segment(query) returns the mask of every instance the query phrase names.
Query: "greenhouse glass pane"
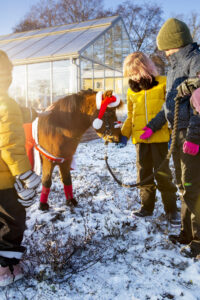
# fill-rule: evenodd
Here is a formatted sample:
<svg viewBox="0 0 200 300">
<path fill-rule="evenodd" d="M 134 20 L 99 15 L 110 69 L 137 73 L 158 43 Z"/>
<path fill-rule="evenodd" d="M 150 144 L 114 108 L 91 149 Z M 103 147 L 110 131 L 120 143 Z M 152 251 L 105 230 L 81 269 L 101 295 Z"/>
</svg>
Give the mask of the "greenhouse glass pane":
<svg viewBox="0 0 200 300">
<path fill-rule="evenodd" d="M 124 58 L 129 55 L 131 51 L 131 47 L 129 38 L 127 33 L 125 29 L 123 23 L 122 26 L 122 60 L 126 59 Z"/>
<path fill-rule="evenodd" d="M 84 27 L 91 26 L 95 23 L 95 20 L 90 20 L 88 21 L 83 22 L 75 24 L 74 23 L 75 27 L 74 25 L 73 29 L 76 28 L 80 28 Z"/>
<path fill-rule="evenodd" d="M 40 55 L 36 55 L 37 53 L 38 52 L 42 50 L 42 49 L 46 47 L 51 43 L 55 41 L 56 43 L 56 39 L 59 37 L 57 36 L 47 36 L 43 37 L 30 39 L 30 43 L 31 41 L 32 43 L 31 47 L 27 47 L 23 50 L 17 54 L 15 55 L 15 59 L 24 59 L 37 56 L 41 56 Z"/>
<path fill-rule="evenodd" d="M 24 65 L 20 65 L 22 66 L 16 66 L 13 68 L 12 75 L 12 83 L 9 89 L 9 95 L 14 99 L 22 106 L 26 106 L 26 66 Z"/>
<path fill-rule="evenodd" d="M 50 63 L 48 62 L 49 63 L 44 63 L 32 64 L 28 65 L 28 105 L 35 108 L 36 109 L 41 109 L 46 108 L 49 104 L 50 106 Z"/>
<path fill-rule="evenodd" d="M 113 44 L 114 48 L 114 65 L 115 69 L 121 70 L 122 68 L 122 29 L 121 22 L 118 22 L 113 28 L 114 40 Z"/>
<path fill-rule="evenodd" d="M 60 49 L 61 49 L 70 43 L 74 41 L 74 39 L 78 38 L 80 34 L 81 33 L 77 31 L 75 32 L 70 32 L 62 34 L 55 35 L 51 37 L 52 38 L 48 40 L 48 42 L 45 47 L 42 47 L 36 52 L 31 55 L 32 59 L 33 57 L 37 57 L 48 56 L 53 55 L 60 51 Z M 74 47 L 73 52 L 77 51 L 76 50 Z"/>
<path fill-rule="evenodd" d="M 13 59 L 15 59 L 17 57 L 18 53 L 19 53 L 25 49 L 31 48 L 34 43 L 35 43 L 35 39 L 29 39 L 25 40 L 17 40 L 10 43 L 9 48 L 7 51 L 8 55 Z M 38 42 L 38 39 L 37 40 Z"/>
<path fill-rule="evenodd" d="M 52 32 L 61 31 L 65 30 L 69 30 L 73 28 L 75 28 L 73 27 L 77 24 L 65 24 L 67 25 L 57 26 L 59 27 L 54 27 Z"/>
<path fill-rule="evenodd" d="M 105 90 L 114 90 L 114 72 L 113 70 L 105 69 Z"/>
<path fill-rule="evenodd" d="M 82 31 L 78 31 L 76 32 L 80 34 L 75 39 L 70 42 L 61 49 L 56 52 L 56 54 L 67 54 L 73 53 L 79 51 L 86 46 L 93 40 L 101 33 L 105 30 L 105 27 L 100 27 L 102 28 L 93 28 L 88 30 Z"/>
<path fill-rule="evenodd" d="M 5 43 L 1 44 L 0 45 L 0 49 L 8 53 L 7 54 L 9 53 L 7 52 L 8 50 L 11 46 L 12 42 L 8 42 L 8 43 L 3 44 Z"/>
<path fill-rule="evenodd" d="M 104 24 L 112 22 L 119 17 L 114 16 L 116 17 L 110 17 L 99 19 L 95 21 L 94 25 L 97 25 Z"/>
<path fill-rule="evenodd" d="M 104 67 L 98 64 L 93 64 L 94 68 L 94 89 L 97 91 L 104 90 Z"/>
<path fill-rule="evenodd" d="M 86 49 L 83 53 L 82 51 L 82 55 L 87 57 L 91 59 L 93 59 L 93 45 L 92 45 L 87 48 Z"/>
<path fill-rule="evenodd" d="M 114 43 L 113 42 L 113 35 L 112 28 L 107 32 L 105 34 L 105 64 L 110 67 L 113 67 L 114 65 L 114 55 L 113 50 L 114 52 L 113 47 Z"/>
<path fill-rule="evenodd" d="M 93 89 L 93 77 L 92 62 L 84 59 L 81 59 L 80 63 L 81 71 L 81 89 L 86 90 L 90 88 L 91 89 Z"/>
<path fill-rule="evenodd" d="M 53 102 L 57 101 L 58 99 L 63 97 L 69 94 L 70 90 L 69 83 L 70 85 L 70 80 L 69 80 L 71 72 L 70 71 L 70 60 L 60 60 L 62 61 L 57 61 L 53 62 Z"/>
<path fill-rule="evenodd" d="M 104 38 L 103 36 L 99 38 L 93 45 L 93 59 L 96 61 L 98 61 L 104 64 Z"/>
</svg>

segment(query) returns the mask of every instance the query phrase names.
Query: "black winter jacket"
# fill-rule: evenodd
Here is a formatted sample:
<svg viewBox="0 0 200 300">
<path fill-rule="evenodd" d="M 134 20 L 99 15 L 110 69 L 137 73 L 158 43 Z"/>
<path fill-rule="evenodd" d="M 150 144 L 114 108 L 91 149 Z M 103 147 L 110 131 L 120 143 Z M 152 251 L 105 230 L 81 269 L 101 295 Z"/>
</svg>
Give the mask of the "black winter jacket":
<svg viewBox="0 0 200 300">
<path fill-rule="evenodd" d="M 200 72 L 200 51 L 196 43 L 194 43 L 186 46 L 170 56 L 169 57 L 171 67 L 170 68 L 167 75 L 167 88 L 166 101 L 163 106 L 161 110 L 154 119 L 149 122 L 147 126 L 151 128 L 154 132 L 162 128 L 163 125 L 168 121 L 171 128 L 173 128 L 174 113 L 175 103 L 174 99 L 177 93 L 177 86 L 182 83 L 185 79 L 196 76 L 197 72 Z M 192 110 L 190 106 L 189 97 L 185 97 L 180 100 L 179 113 L 178 130 L 187 129 L 186 140 L 200 145 L 200 118 L 198 115 L 194 115 Z"/>
</svg>

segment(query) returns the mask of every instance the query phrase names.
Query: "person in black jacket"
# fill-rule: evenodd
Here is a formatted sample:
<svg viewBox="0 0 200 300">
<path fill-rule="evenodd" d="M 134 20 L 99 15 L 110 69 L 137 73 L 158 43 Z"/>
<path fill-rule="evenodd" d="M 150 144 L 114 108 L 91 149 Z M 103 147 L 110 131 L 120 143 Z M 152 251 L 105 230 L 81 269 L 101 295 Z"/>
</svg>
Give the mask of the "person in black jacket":
<svg viewBox="0 0 200 300">
<path fill-rule="evenodd" d="M 181 220 L 181 231 L 179 235 L 171 235 L 170 238 L 173 242 L 178 242 L 181 244 L 187 244 L 180 250 L 184 256 L 200 258 L 200 166 L 200 154 L 199 150 L 200 140 L 200 117 L 194 114 L 189 100 L 191 95 L 183 95 L 180 100 L 178 120 L 178 133 L 173 157 L 175 168 L 177 182 L 182 195 Z M 167 75 L 167 88 L 166 101 L 157 116 L 146 125 L 154 132 L 158 130 L 168 121 L 169 125 L 173 128 L 174 118 L 175 98 L 177 95 L 177 87 L 184 83 L 188 78 L 195 77 L 200 70 L 200 50 L 196 43 L 194 43 L 187 25 L 183 22 L 174 18 L 170 18 L 164 24 L 160 30 L 157 37 L 157 43 L 158 49 L 164 51 L 170 62 L 170 68 Z"/>
</svg>

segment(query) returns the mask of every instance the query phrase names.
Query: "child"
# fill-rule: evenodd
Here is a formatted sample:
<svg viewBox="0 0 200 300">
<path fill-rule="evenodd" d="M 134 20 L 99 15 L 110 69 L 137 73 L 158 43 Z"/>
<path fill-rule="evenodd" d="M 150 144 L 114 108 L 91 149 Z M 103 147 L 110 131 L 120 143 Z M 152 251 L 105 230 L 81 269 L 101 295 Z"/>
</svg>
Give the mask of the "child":
<svg viewBox="0 0 200 300">
<path fill-rule="evenodd" d="M 165 100 L 166 86 L 166 78 L 158 75 L 155 65 L 146 55 L 141 52 L 135 52 L 126 57 L 124 64 L 124 76 L 129 77 L 129 88 L 127 94 L 127 100 L 128 116 L 122 128 L 122 137 L 121 141 L 125 144 L 132 134 L 132 142 L 136 145 L 137 159 L 137 166 L 138 182 L 142 181 L 152 174 L 153 170 L 157 169 L 166 157 L 168 150 L 168 144 L 170 137 L 170 132 L 166 123 L 157 133 L 156 133 L 151 137 L 152 133 L 153 133 L 151 129 L 146 127 L 148 123 L 160 110 Z M 161 193 L 162 199 L 167 216 L 172 224 L 176 225 L 180 223 L 179 217 L 177 212 L 176 199 L 176 188 L 172 181 L 172 175 L 167 161 L 162 170 L 155 175 L 156 183 L 153 178 L 140 187 L 141 206 L 140 210 L 132 212 L 135 216 L 142 217 L 152 215 L 156 199 L 156 187 Z"/>
<path fill-rule="evenodd" d="M 26 215 L 25 208 L 32 204 L 36 188 L 40 182 L 40 178 L 36 174 L 31 171 L 31 167 L 25 149 L 25 139 L 23 125 L 23 118 L 30 119 L 28 109 L 21 110 L 18 104 L 8 96 L 8 89 L 12 80 L 12 65 L 5 52 L 0 50 L 0 286 L 5 286 L 23 277 L 22 271 L 19 264 L 21 258 L 25 249 L 21 244 L 25 227 L 25 219 Z"/>
<path fill-rule="evenodd" d="M 183 190 L 181 213 L 181 231 L 179 235 L 169 237 L 174 242 L 178 242 L 181 244 L 189 244 L 181 249 L 181 252 L 184 256 L 200 258 L 200 169 L 200 154 L 199 150 L 200 138 L 200 120 L 199 115 L 194 115 L 189 100 L 191 95 L 183 95 L 179 101 L 178 133 L 176 139 L 175 151 L 173 155 L 174 162 L 180 167 L 181 174 L 176 176 L 182 186 Z M 147 128 L 155 132 L 160 129 L 167 120 L 173 128 L 175 102 L 174 100 L 177 95 L 177 87 L 185 84 L 185 80 L 197 76 L 200 69 L 200 50 L 196 43 L 194 43 L 189 29 L 185 23 L 175 18 L 169 18 L 164 24 L 160 30 L 157 39 L 157 43 L 158 49 L 164 51 L 169 60 L 171 68 L 169 70 L 167 76 L 167 90 L 166 101 L 158 115 L 147 124 Z"/>
</svg>

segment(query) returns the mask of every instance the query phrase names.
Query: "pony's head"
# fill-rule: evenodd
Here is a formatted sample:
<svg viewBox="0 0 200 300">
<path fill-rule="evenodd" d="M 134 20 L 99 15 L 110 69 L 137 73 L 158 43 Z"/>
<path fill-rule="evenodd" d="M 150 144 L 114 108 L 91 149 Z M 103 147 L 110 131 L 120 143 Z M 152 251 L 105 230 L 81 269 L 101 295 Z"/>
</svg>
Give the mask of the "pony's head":
<svg viewBox="0 0 200 300">
<path fill-rule="evenodd" d="M 118 143 L 120 139 L 121 132 L 120 127 L 120 123 L 117 119 L 116 110 L 122 107 L 123 103 L 120 99 L 118 95 L 116 95 L 111 91 L 106 91 L 105 93 L 102 92 L 98 92 L 96 96 L 96 103 L 98 111 L 98 117 L 94 120 L 93 125 L 94 129 L 95 129 L 97 134 L 107 142 L 114 142 Z"/>
</svg>

